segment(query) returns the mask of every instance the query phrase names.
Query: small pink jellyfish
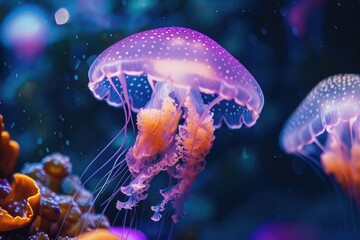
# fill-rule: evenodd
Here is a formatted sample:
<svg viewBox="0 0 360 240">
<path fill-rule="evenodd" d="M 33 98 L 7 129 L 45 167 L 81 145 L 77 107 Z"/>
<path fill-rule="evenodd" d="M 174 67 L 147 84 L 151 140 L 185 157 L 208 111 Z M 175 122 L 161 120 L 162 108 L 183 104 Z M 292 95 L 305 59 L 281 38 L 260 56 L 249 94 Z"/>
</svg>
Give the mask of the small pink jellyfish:
<svg viewBox="0 0 360 240">
<path fill-rule="evenodd" d="M 360 203 L 360 122 L 359 118 L 360 112 L 360 75 L 354 74 L 339 74 L 330 77 L 320 82 L 308 95 L 287 121 L 280 136 L 280 146 L 288 153 L 299 155 L 311 160 L 320 161 L 323 168 L 327 174 L 333 175 L 342 188 L 352 197 L 354 197 L 358 204 Z"/>
<path fill-rule="evenodd" d="M 122 130 L 126 133 L 127 126 L 131 121 L 131 110 L 137 113 L 137 123 L 138 133 L 135 144 L 128 150 L 125 159 L 132 177 L 128 184 L 121 186 L 121 192 L 129 197 L 125 202 L 117 201 L 117 209 L 131 209 L 147 197 L 147 191 L 153 178 L 162 171 L 166 171 L 171 178 L 175 180 L 175 184 L 159 191 L 163 198 L 159 204 L 151 207 L 154 212 L 151 220 L 158 221 L 161 217 L 167 203 L 171 202 L 175 212 L 172 216 L 173 222 L 178 222 L 183 213 L 183 204 L 188 200 L 192 186 L 197 176 L 205 168 L 205 158 L 212 146 L 215 128 L 220 127 L 223 121 L 232 129 L 240 128 L 244 124 L 251 127 L 258 118 L 264 103 L 263 94 L 257 82 L 244 66 L 217 43 L 205 35 L 190 29 L 178 27 L 167 27 L 141 32 L 130 36 L 114 44 L 99 55 L 90 68 L 89 73 L 89 87 L 96 98 L 106 101 L 109 105 L 124 108 L 126 123 Z"/>
</svg>

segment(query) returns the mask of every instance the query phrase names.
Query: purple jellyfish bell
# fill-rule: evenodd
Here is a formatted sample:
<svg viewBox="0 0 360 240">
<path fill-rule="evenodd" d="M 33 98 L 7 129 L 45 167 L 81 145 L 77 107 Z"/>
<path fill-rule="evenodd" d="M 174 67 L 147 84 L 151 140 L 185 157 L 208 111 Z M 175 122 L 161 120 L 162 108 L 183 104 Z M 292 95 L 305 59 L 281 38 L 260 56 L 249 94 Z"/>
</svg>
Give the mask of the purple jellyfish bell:
<svg viewBox="0 0 360 240">
<path fill-rule="evenodd" d="M 330 77 L 320 82 L 308 95 L 293 113 L 287 121 L 280 135 L 280 145 L 288 153 L 301 153 L 307 145 L 314 143 L 320 143 L 318 138 L 325 132 L 328 133 L 330 129 L 334 129 L 343 123 L 347 123 L 352 119 L 356 118 L 360 113 L 360 104 L 359 100 L 360 88 L 360 76 L 356 74 L 339 74 Z"/>
<path fill-rule="evenodd" d="M 262 109 L 264 103 L 263 94 L 257 82 L 244 66 L 212 39 L 194 30 L 178 27 L 167 27 L 141 32 L 130 36 L 114 44 L 99 55 L 90 68 L 89 73 L 89 87 L 96 98 L 106 101 L 109 105 L 124 108 L 126 123 L 123 129 L 124 133 L 131 118 L 131 110 L 137 113 L 137 122 L 138 134 L 134 146 L 129 149 L 125 158 L 132 178 L 128 185 L 122 185 L 120 189 L 122 193 L 128 196 L 128 200 L 124 202 L 117 201 L 117 209 L 131 209 L 148 196 L 147 191 L 153 178 L 162 171 L 166 171 L 175 184 L 159 191 L 163 198 L 159 204 L 151 208 L 154 212 L 152 219 L 157 222 L 169 201 L 175 209 L 172 219 L 176 223 L 182 215 L 183 204 L 188 200 L 191 191 L 191 187 L 197 176 L 205 167 L 205 158 L 211 148 L 214 137 L 214 130 L 224 122 L 232 129 L 240 128 L 244 123 L 247 127 L 254 125 Z"/>
<path fill-rule="evenodd" d="M 147 103 L 152 91 L 146 85 L 154 89 L 155 82 L 164 83 L 171 83 L 172 87 L 185 91 L 191 89 L 202 93 L 204 104 L 210 103 L 215 100 L 219 105 L 213 108 L 215 126 L 220 127 L 222 118 L 230 128 L 239 128 L 243 123 L 248 126 L 252 126 L 258 118 L 264 103 L 263 93 L 257 82 L 247 69 L 236 59 L 216 42 L 205 35 L 191 29 L 179 27 L 166 27 L 142 32 L 132 35 L 114 44 L 100 54 L 89 69 L 89 86 L 95 97 L 101 100 L 105 99 L 109 105 L 119 106 L 125 103 L 131 103 L 132 109 L 136 112 Z M 138 77 L 128 83 L 126 76 Z M 139 100 L 137 95 L 145 96 Z M 146 75 L 147 79 L 142 78 L 141 75 Z"/>
<path fill-rule="evenodd" d="M 319 83 L 308 95 L 302 102 L 290 117 L 285 124 L 280 135 L 280 146 L 288 153 L 295 154 L 311 160 L 322 167 L 327 174 L 333 175 L 342 188 L 360 204 L 360 140 L 360 75 L 356 74 L 339 74 L 327 78 Z"/>
</svg>

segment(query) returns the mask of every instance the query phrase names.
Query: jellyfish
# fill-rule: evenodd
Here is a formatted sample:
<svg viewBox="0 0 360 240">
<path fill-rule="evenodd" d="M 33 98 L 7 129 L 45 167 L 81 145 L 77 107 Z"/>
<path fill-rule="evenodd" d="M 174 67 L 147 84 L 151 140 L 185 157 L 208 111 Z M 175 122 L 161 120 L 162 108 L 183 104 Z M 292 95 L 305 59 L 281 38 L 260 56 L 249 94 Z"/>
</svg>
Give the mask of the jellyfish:
<svg viewBox="0 0 360 240">
<path fill-rule="evenodd" d="M 96 58 L 89 70 L 89 88 L 97 99 L 106 101 L 108 105 L 123 108 L 125 119 L 125 123 L 121 131 L 126 135 L 128 125 L 135 127 L 132 112 L 136 113 L 137 134 L 134 145 L 127 150 L 124 160 L 132 178 L 120 186 L 120 191 L 128 197 L 125 201 L 117 201 L 116 206 L 118 210 L 135 208 L 141 200 L 147 199 L 147 191 L 153 178 L 161 172 L 166 172 L 174 184 L 160 191 L 162 198 L 161 203 L 151 207 L 153 213 L 151 220 L 159 222 L 166 205 L 170 202 L 174 210 L 172 217 L 174 223 L 178 222 L 183 215 L 183 205 L 189 198 L 192 186 L 197 176 L 205 168 L 205 158 L 212 146 L 214 138 L 214 131 L 223 124 L 232 129 L 237 129 L 244 125 L 248 127 L 254 125 L 262 109 L 264 102 L 263 93 L 257 82 L 247 69 L 236 59 L 216 42 L 207 36 L 191 29 L 179 27 L 166 27 L 141 32 L 130 36 L 109 47 Z"/>
<path fill-rule="evenodd" d="M 329 77 L 322 81 L 311 91 L 294 112 L 287 121 L 280 135 L 280 144 L 283 150 L 288 153 L 297 155 L 311 160 L 324 170 L 325 173 L 332 176 L 336 180 L 343 190 L 360 203 L 360 122 L 359 118 L 360 112 L 360 75 L 356 74 L 340 74 Z"/>
</svg>

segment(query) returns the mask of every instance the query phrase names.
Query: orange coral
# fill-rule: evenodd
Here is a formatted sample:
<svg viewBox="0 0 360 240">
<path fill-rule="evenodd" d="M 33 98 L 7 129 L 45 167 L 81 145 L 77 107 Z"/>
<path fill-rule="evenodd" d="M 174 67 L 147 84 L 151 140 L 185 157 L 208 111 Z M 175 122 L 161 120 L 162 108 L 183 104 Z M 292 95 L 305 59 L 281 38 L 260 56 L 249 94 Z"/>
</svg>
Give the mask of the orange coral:
<svg viewBox="0 0 360 240">
<path fill-rule="evenodd" d="M 26 174 L 15 174 L 11 177 L 12 172 L 16 164 L 19 152 L 19 147 L 18 143 L 10 139 L 10 134 L 4 130 L 3 118 L 0 114 L 0 232 L 7 232 L 27 227 L 31 224 L 30 231 L 33 235 L 29 235 L 29 239 L 50 239 L 50 237 L 56 236 L 60 239 L 71 239 L 83 231 L 90 231 L 98 227 L 109 227 L 108 219 L 104 216 L 95 214 L 94 209 L 91 209 L 93 200 L 92 194 L 86 190 L 82 188 L 81 183 L 76 176 L 71 175 L 71 164 L 68 157 L 59 153 L 55 153 L 47 156 L 43 159 L 41 163 L 30 164 L 26 164 L 22 172 Z M 8 183 L 8 179 L 14 179 L 11 185 Z"/>
<path fill-rule="evenodd" d="M 22 228 L 26 226 L 31 223 L 38 211 L 39 204 L 40 200 L 40 190 L 33 179 L 23 174 L 18 174 L 14 174 L 14 180 L 11 186 L 11 191 L 4 197 L 0 199 L 0 232 L 4 232 Z"/>
<path fill-rule="evenodd" d="M 4 178 L 5 177 L 9 177 L 11 174 L 16 164 L 19 152 L 19 147 L 18 143 L 10 139 L 10 134 L 6 131 L 4 131 L 4 127 L 3 118 L 1 114 L 0 117 L 0 177 Z"/>
</svg>

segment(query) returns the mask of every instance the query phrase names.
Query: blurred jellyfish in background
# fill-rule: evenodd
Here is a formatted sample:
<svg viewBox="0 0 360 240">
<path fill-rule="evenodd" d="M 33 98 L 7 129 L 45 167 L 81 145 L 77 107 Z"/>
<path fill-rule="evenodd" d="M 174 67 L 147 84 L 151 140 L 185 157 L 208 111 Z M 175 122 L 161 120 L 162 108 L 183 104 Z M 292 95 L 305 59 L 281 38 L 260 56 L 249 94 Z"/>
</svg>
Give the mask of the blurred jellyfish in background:
<svg viewBox="0 0 360 240">
<path fill-rule="evenodd" d="M 360 131 L 360 123 L 359 119 L 360 111 L 360 76 L 356 74 L 339 74 L 329 77 L 322 81 L 313 89 L 289 118 L 283 128 L 280 137 L 280 145 L 285 152 L 309 159 L 324 170 L 328 175 L 332 176 L 345 192 L 359 204 L 360 204 Z"/>
<path fill-rule="evenodd" d="M 190 196 L 192 186 L 197 176 L 205 168 L 205 158 L 211 149 L 214 138 L 214 130 L 224 123 L 231 129 L 237 129 L 244 125 L 249 127 L 255 124 L 263 107 L 264 101 L 262 91 L 254 78 L 243 65 L 217 43 L 208 37 L 191 29 L 179 27 L 166 27 L 141 32 L 130 36 L 114 44 L 99 55 L 90 68 L 89 73 L 89 88 L 97 99 L 104 100 L 110 105 L 116 107 L 124 107 L 125 125 L 119 133 L 126 139 L 129 124 L 134 128 L 131 110 L 137 113 L 137 122 L 138 134 L 134 145 L 128 149 L 122 143 L 116 153 L 109 159 L 104 161 L 104 166 L 114 159 L 112 168 L 102 180 L 103 184 L 99 186 L 99 195 L 113 178 L 121 177 L 112 195 L 107 201 L 112 200 L 120 191 L 128 197 L 125 201 L 117 201 L 116 208 L 120 210 L 125 209 L 132 209 L 148 196 L 147 192 L 153 179 L 162 172 L 166 172 L 170 178 L 170 185 L 160 191 L 162 199 L 159 204 L 151 207 L 154 213 L 151 219 L 158 222 L 161 218 L 168 202 L 174 209 L 171 218 L 176 224 L 184 214 L 183 207 Z M 131 176 L 126 177 L 120 174 L 126 164 Z"/>
</svg>

